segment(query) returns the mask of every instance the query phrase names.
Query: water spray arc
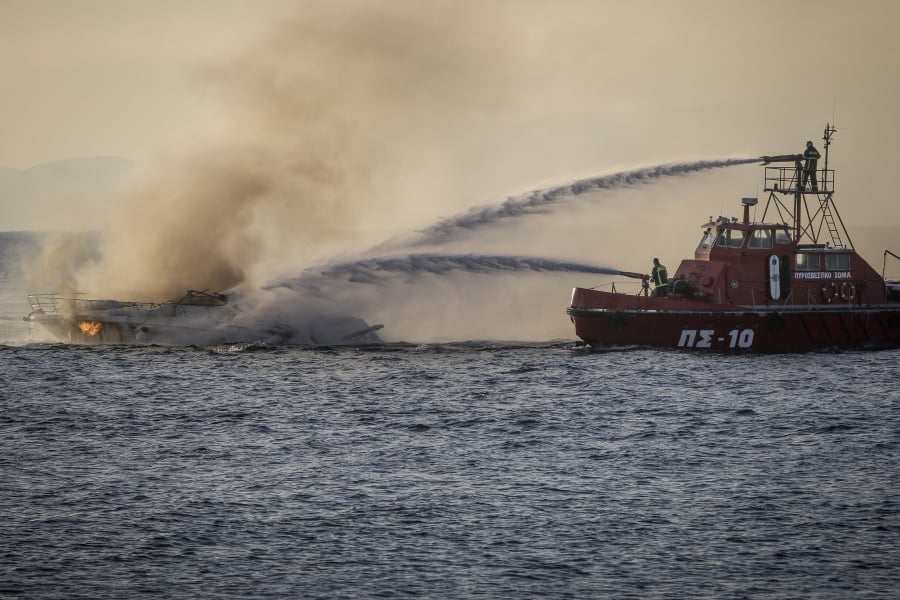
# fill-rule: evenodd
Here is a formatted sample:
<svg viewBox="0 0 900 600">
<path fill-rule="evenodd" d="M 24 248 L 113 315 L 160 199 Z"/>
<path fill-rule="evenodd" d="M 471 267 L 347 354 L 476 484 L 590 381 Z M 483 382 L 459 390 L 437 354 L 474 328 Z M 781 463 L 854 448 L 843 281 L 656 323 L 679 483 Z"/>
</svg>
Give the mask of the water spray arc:
<svg viewBox="0 0 900 600">
<path fill-rule="evenodd" d="M 677 175 L 753 162 L 757 159 L 734 159 L 654 166 L 584 179 L 567 184 L 511 197 L 499 205 L 479 208 L 439 222 L 415 236 L 381 245 L 382 253 L 368 252 L 341 260 L 336 259 L 272 281 L 261 287 L 234 288 L 221 296 L 228 301 L 212 306 L 177 303 L 177 311 L 194 311 L 171 324 L 166 320 L 169 303 L 158 306 L 159 319 L 139 322 L 134 343 L 187 344 L 264 341 L 271 344 L 336 344 L 378 340 L 374 334 L 385 324 L 386 340 L 426 341 L 476 339 L 468 336 L 488 335 L 495 339 L 552 339 L 562 313 L 559 307 L 569 284 L 547 286 L 544 279 L 509 275 L 578 273 L 592 275 L 643 276 L 614 268 L 549 257 L 516 254 L 450 253 L 451 243 L 507 220 L 530 218 L 567 205 L 561 200 L 600 190 L 614 190 Z M 105 341 L 125 341 L 120 329 L 104 324 Z M 489 276 L 489 285 L 482 279 L 473 276 Z M 544 321 L 552 325 L 542 330 Z"/>
<path fill-rule="evenodd" d="M 400 274 L 408 276 L 429 275 L 444 275 L 454 272 L 485 274 L 491 273 L 562 272 L 600 274 L 620 274 L 619 270 L 585 264 L 538 257 L 470 254 L 457 255 L 425 253 L 362 259 L 325 266 L 318 270 L 309 270 L 299 276 L 270 283 L 263 289 L 287 288 L 297 290 L 305 289 L 324 280 L 374 284 L 384 283 L 388 276 Z"/>
<path fill-rule="evenodd" d="M 389 241 L 369 251 L 359 258 L 322 264 L 294 276 L 284 276 L 262 287 L 265 291 L 290 290 L 301 297 L 308 296 L 327 298 L 344 295 L 348 284 L 366 284 L 386 287 L 407 284 L 425 276 L 449 277 L 455 274 L 576 273 L 643 277 L 615 268 L 545 257 L 517 255 L 453 254 L 441 252 L 441 248 L 459 237 L 507 219 L 523 218 L 543 212 L 557 201 L 598 190 L 614 190 L 643 183 L 651 183 L 666 177 L 679 176 L 711 169 L 747 164 L 760 160 L 747 158 L 697 161 L 653 166 L 583 179 L 548 189 L 537 190 L 509 198 L 500 205 L 476 208 L 458 216 L 445 219 L 409 238 Z M 415 252 L 409 250 L 428 245 L 437 249 L 433 252 Z M 380 250 L 386 254 L 372 256 Z"/>
<path fill-rule="evenodd" d="M 458 216 L 447 218 L 420 232 L 417 240 L 388 242 L 375 249 L 384 249 L 392 247 L 435 245 L 448 242 L 465 233 L 503 220 L 517 218 L 534 213 L 564 198 L 582 195 L 589 192 L 618 189 L 645 183 L 651 183 L 661 178 L 684 175 L 705 170 L 735 166 L 758 162 L 759 158 L 743 158 L 699 161 L 652 166 L 582 179 L 566 184 L 542 190 L 537 190 L 509 198 L 500 205 L 474 208 Z"/>
</svg>

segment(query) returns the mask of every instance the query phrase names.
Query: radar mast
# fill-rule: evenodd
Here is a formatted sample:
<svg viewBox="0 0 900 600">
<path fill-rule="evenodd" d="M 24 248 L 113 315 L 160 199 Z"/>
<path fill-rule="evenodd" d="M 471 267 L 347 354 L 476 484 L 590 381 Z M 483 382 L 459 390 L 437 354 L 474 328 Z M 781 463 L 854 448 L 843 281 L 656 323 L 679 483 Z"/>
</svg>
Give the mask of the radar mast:
<svg viewBox="0 0 900 600">
<path fill-rule="evenodd" d="M 829 168 L 829 151 L 836 128 L 827 123 L 823 133 L 824 151 L 824 165 L 822 169 L 816 168 L 809 178 L 804 177 L 804 154 L 795 154 L 761 157 L 765 165 L 777 162 L 792 162 L 793 166 L 766 166 L 764 191 L 770 192 L 762 218 L 763 222 L 770 210 L 776 214 L 781 222 L 793 232 L 793 241 L 797 244 L 807 244 L 826 247 L 852 249 L 853 245 L 837 209 L 834 199 L 834 170 Z"/>
</svg>

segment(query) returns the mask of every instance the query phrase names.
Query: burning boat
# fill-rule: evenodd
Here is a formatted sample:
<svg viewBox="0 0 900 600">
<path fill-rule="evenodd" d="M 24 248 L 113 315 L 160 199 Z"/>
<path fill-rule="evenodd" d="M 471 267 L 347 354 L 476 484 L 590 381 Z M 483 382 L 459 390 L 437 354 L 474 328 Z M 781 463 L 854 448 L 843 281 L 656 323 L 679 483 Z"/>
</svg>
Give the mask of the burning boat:
<svg viewBox="0 0 900 600">
<path fill-rule="evenodd" d="M 370 326 L 360 318 L 324 313 L 319 313 L 302 318 L 284 316 L 284 310 L 252 310 L 236 301 L 235 295 L 191 290 L 179 299 L 161 303 L 85 299 L 76 295 L 68 297 L 52 294 L 35 294 L 28 297 L 32 312 L 23 318 L 26 322 L 39 324 L 61 342 L 85 344 L 120 344 L 201 345 L 241 342 L 261 342 L 269 344 L 329 345 L 377 343 L 381 341 L 376 334 L 382 325 Z M 270 315 L 272 320 L 260 320 L 256 314 Z"/>
<path fill-rule="evenodd" d="M 757 198 L 743 198 L 743 219 L 720 217 L 703 225 L 703 234 L 692 259 L 684 259 L 667 283 L 667 294 L 650 294 L 649 275 L 621 271 L 619 275 L 642 279 L 643 287 L 637 294 L 618 292 L 613 281 L 607 289 L 574 287 L 568 311 L 578 337 L 592 348 L 639 346 L 677 349 L 764 352 L 792 352 L 831 349 L 884 349 L 900 347 L 900 282 L 886 280 L 884 271 L 889 257 L 900 259 L 893 251 L 885 250 L 883 270 L 880 274 L 856 252 L 834 202 L 834 171 L 828 168 L 828 151 L 835 129 L 827 124 L 824 133 L 824 168 L 804 173 L 803 155 L 760 157 L 765 169 L 765 190 L 769 195 L 760 223 L 750 221 L 750 208 L 758 203 Z"/>
</svg>

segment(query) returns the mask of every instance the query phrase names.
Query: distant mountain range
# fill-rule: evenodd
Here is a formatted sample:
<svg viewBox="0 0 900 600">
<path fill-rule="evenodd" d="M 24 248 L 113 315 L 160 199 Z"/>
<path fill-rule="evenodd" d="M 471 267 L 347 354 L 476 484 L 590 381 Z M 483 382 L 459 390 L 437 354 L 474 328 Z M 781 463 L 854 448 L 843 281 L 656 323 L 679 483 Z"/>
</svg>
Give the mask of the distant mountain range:
<svg viewBox="0 0 900 600">
<path fill-rule="evenodd" d="M 124 183 L 135 168 L 135 162 L 119 157 L 90 157 L 61 160 L 43 164 L 23 170 L 0 167 L 0 231 L 38 230 L 78 230 L 89 228 L 91 222 L 96 220 L 99 211 L 104 210 L 104 204 L 113 198 L 116 190 Z"/>
</svg>

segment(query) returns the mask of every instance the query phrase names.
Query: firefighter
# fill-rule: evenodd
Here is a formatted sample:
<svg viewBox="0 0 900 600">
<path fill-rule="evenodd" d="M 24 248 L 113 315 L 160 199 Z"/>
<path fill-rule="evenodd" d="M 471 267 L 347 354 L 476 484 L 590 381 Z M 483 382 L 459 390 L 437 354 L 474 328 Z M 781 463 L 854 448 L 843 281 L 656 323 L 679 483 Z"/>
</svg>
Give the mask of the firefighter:
<svg viewBox="0 0 900 600">
<path fill-rule="evenodd" d="M 655 286 L 654 294 L 658 297 L 666 297 L 668 293 L 668 279 L 666 267 L 660 263 L 658 258 L 653 258 L 653 267 L 651 271 L 651 278 Z"/>
<path fill-rule="evenodd" d="M 822 157 L 819 152 L 814 146 L 812 141 L 807 141 L 805 150 L 803 154 L 805 161 L 803 172 L 803 178 L 802 185 L 805 190 L 807 181 L 811 179 L 812 187 L 812 191 L 817 192 L 817 178 L 816 174 L 817 168 L 817 160 Z"/>
</svg>

